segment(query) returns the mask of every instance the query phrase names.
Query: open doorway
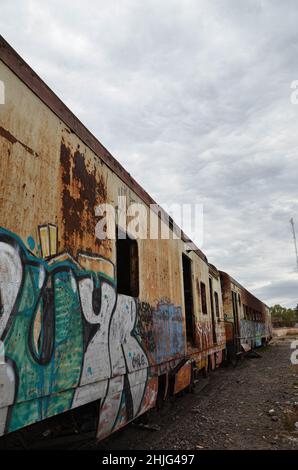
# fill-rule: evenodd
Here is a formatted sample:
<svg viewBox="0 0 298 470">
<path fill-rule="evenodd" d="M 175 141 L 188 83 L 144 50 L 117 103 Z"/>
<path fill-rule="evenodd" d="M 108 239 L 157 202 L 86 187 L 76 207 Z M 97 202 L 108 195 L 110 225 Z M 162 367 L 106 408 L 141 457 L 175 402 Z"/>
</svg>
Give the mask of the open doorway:
<svg viewBox="0 0 298 470">
<path fill-rule="evenodd" d="M 216 330 L 216 324 L 214 307 L 213 296 L 213 288 L 212 279 L 213 278 L 209 277 L 209 289 L 210 297 L 211 311 L 212 327 L 213 339 L 213 343 L 215 344 L 217 343 Z"/>
<path fill-rule="evenodd" d="M 232 292 L 232 301 L 233 313 L 234 327 L 234 331 L 235 339 L 234 337 L 235 344 L 237 351 L 240 351 L 241 348 L 240 343 L 240 336 L 239 319 L 238 304 L 237 297 L 237 293 L 233 291 Z"/>
<path fill-rule="evenodd" d="M 192 278 L 191 261 L 186 255 L 182 254 L 183 276 L 184 299 L 185 305 L 186 334 L 187 340 L 193 343 L 195 338 L 194 331 L 193 301 Z"/>
<path fill-rule="evenodd" d="M 117 291 L 118 293 L 134 297 L 138 297 L 139 293 L 139 270 L 138 247 L 137 241 L 133 239 L 129 238 L 128 234 L 122 232 L 119 227 L 117 232 L 116 249 L 117 275 Z"/>
</svg>

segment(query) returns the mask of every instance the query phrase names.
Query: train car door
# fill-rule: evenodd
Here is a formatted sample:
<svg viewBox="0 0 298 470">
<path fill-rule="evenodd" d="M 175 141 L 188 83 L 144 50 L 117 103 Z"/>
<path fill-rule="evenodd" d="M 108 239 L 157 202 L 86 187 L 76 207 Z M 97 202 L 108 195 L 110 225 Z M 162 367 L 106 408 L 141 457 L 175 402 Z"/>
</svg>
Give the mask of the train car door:
<svg viewBox="0 0 298 470">
<path fill-rule="evenodd" d="M 213 339 L 213 343 L 215 344 L 217 343 L 216 328 L 216 324 L 214 307 L 213 296 L 213 290 L 212 279 L 213 278 L 209 277 L 209 290 L 211 309 L 211 313 L 212 327 Z"/>
<path fill-rule="evenodd" d="M 195 339 L 194 328 L 193 302 L 192 278 L 192 274 L 191 261 L 186 255 L 182 254 L 183 279 L 184 298 L 185 308 L 186 333 L 187 341 L 193 344 Z"/>
<path fill-rule="evenodd" d="M 239 320 L 239 315 L 238 308 L 237 293 L 233 291 L 232 292 L 232 306 L 233 310 L 234 330 L 234 341 L 236 352 L 239 352 L 241 348 L 240 347 L 240 339 Z"/>
</svg>

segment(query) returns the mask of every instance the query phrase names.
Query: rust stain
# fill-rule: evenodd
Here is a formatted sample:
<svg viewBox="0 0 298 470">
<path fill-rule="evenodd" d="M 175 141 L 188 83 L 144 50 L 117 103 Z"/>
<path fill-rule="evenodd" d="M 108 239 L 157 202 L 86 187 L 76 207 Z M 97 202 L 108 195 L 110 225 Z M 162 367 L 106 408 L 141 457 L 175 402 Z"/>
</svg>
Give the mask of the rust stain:
<svg viewBox="0 0 298 470">
<path fill-rule="evenodd" d="M 107 198 L 107 190 L 103 175 L 99 173 L 98 165 L 87 167 L 86 157 L 80 150 L 80 146 L 73 152 L 71 148 L 62 139 L 60 151 L 60 159 L 62 171 L 62 213 L 64 228 L 65 248 L 75 255 L 76 249 L 84 249 L 85 251 L 107 253 L 111 253 L 111 245 L 109 240 L 98 240 L 95 236 L 95 228 L 98 220 L 95 215 L 95 208 L 98 204 L 106 202 Z"/>
<path fill-rule="evenodd" d="M 190 384 L 191 380 L 191 364 L 189 363 L 185 363 L 179 370 L 175 376 L 174 394 L 178 393 L 184 389 Z"/>
<path fill-rule="evenodd" d="M 71 153 L 69 148 L 65 146 L 64 142 L 62 140 L 61 144 L 60 155 L 60 160 L 62 167 L 62 176 L 63 182 L 67 185 L 71 184 L 70 183 L 70 177 L 71 163 L 70 159 Z"/>
<path fill-rule="evenodd" d="M 38 153 L 33 150 L 25 144 L 19 140 L 14 136 L 7 130 L 1 126 L 0 127 L 0 136 L 4 138 L 12 144 L 14 144 L 19 143 L 27 152 L 36 157 L 38 157 Z"/>
</svg>

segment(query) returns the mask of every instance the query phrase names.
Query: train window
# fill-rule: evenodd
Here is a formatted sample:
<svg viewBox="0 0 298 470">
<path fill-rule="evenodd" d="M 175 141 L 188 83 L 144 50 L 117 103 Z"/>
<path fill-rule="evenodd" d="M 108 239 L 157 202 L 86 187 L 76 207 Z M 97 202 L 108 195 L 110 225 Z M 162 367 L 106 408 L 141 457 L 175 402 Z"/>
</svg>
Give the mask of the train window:
<svg viewBox="0 0 298 470">
<path fill-rule="evenodd" d="M 138 297 L 139 293 L 139 271 L 138 248 L 137 241 L 130 238 L 118 228 L 118 234 L 116 242 L 117 271 L 117 289 L 118 293 L 134 297 Z M 125 234 L 127 238 L 124 238 Z"/>
<path fill-rule="evenodd" d="M 204 283 L 202 281 L 200 284 L 201 298 L 202 312 L 203 314 L 207 314 L 208 313 L 207 308 L 206 291 L 206 287 Z"/>
<path fill-rule="evenodd" d="M 214 292 L 215 305 L 216 317 L 218 318 L 220 317 L 219 306 L 219 300 L 218 293 L 216 292 Z"/>
</svg>

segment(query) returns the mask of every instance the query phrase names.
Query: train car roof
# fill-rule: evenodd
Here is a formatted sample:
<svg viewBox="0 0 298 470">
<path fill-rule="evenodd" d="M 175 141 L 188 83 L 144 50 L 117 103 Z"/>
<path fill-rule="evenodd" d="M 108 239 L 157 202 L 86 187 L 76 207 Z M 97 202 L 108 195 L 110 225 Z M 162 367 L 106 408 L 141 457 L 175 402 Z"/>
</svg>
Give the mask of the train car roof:
<svg viewBox="0 0 298 470">
<path fill-rule="evenodd" d="M 269 307 L 266 303 L 259 299 L 255 296 L 243 286 L 230 275 L 227 273 L 223 271 L 219 270 L 220 275 L 223 275 L 229 278 L 229 280 L 235 284 L 239 288 L 243 290 L 248 296 L 252 297 L 255 301 L 260 302 L 266 307 L 269 308 Z"/>
<path fill-rule="evenodd" d="M 208 263 L 209 269 L 209 273 L 216 278 L 219 278 L 220 274 L 219 270 L 214 265 L 210 263 Z"/>
</svg>

